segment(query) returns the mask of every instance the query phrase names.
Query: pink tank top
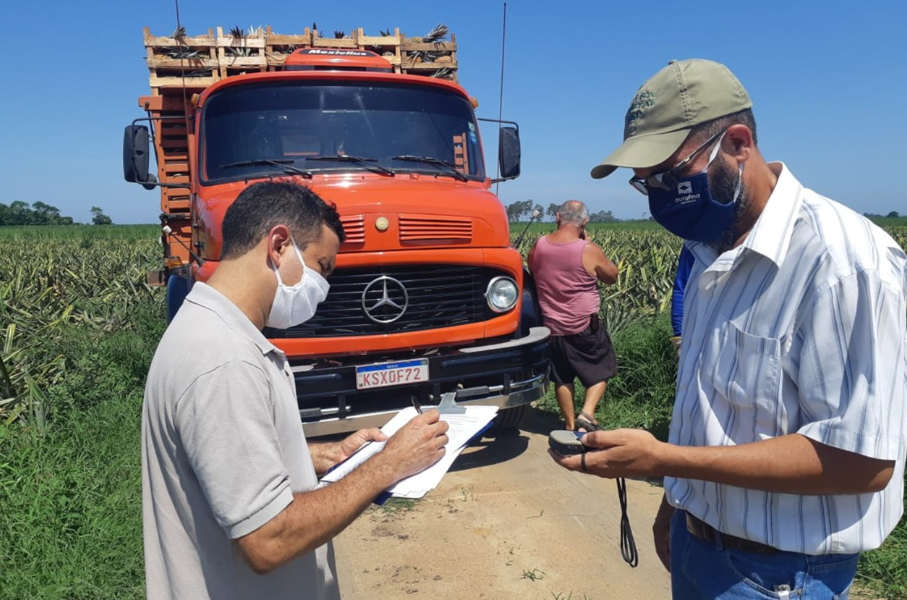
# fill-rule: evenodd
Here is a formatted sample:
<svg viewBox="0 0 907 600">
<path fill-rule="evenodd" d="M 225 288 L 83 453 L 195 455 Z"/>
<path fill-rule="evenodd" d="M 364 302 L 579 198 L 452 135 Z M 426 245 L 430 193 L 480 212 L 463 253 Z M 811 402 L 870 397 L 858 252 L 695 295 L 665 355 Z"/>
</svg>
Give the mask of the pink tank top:
<svg viewBox="0 0 907 600">
<path fill-rule="evenodd" d="M 588 273 L 582 263 L 582 253 L 588 241 L 582 239 L 563 244 L 553 243 L 545 236 L 539 239 L 534 251 L 532 264 L 529 265 L 535 279 L 544 324 L 551 330 L 552 335 L 572 335 L 583 331 L 589 324 L 590 315 L 599 313 L 600 297 L 596 277 Z"/>
</svg>

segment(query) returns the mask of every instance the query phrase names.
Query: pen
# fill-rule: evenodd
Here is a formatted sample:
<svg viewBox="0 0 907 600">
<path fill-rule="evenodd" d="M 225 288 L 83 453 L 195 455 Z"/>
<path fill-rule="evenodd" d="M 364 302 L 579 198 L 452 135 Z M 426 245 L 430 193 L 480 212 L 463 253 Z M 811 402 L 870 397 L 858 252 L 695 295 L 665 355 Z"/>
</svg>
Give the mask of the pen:
<svg viewBox="0 0 907 600">
<path fill-rule="evenodd" d="M 423 412 L 422 408 L 415 396 L 411 397 L 413 405 L 418 414 L 422 414 Z"/>
</svg>

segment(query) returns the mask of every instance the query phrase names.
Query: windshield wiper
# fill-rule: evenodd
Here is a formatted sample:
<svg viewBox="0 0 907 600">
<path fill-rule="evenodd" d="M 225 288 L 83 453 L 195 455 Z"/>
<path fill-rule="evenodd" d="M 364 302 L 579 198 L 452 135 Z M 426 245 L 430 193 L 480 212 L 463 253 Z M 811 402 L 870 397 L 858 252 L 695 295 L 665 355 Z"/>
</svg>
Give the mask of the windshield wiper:
<svg viewBox="0 0 907 600">
<path fill-rule="evenodd" d="M 363 166 L 370 171 L 383 174 L 394 177 L 395 173 L 393 170 L 378 164 L 372 164 L 377 162 L 377 159 L 350 155 L 339 155 L 337 156 L 320 156 L 306 157 L 306 161 L 326 161 L 351 162 Z"/>
<path fill-rule="evenodd" d="M 291 166 L 295 161 L 291 159 L 254 159 L 221 165 L 218 168 L 224 169 L 248 166 L 269 165 L 280 169 L 287 173 L 292 173 L 300 175 L 311 180 L 312 176 L 310 172 Z"/>
<path fill-rule="evenodd" d="M 394 160 L 398 160 L 414 162 L 420 162 L 437 166 L 443 167 L 443 171 L 461 181 L 469 181 L 468 177 L 456 168 L 456 166 L 444 160 L 426 156 L 404 155 L 399 155 L 391 158 Z"/>
</svg>

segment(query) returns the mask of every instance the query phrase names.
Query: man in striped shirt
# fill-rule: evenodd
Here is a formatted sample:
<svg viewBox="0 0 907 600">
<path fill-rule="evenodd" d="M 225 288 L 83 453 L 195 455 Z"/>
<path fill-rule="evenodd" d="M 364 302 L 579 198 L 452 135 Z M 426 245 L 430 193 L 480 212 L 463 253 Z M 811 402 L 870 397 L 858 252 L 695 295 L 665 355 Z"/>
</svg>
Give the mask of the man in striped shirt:
<svg viewBox="0 0 907 600">
<path fill-rule="evenodd" d="M 668 444 L 639 429 L 595 432 L 583 437 L 590 450 L 583 458 L 552 456 L 565 467 L 606 477 L 664 476 L 665 497 L 653 528 L 658 555 L 672 573 L 673 598 L 847 598 L 860 552 L 877 548 L 896 525 L 903 511 L 905 436 L 907 429 L 907 303 L 907 256 L 885 232 L 849 209 L 802 186 L 783 163 L 766 163 L 758 150 L 751 102 L 744 87 L 724 65 L 704 60 L 673 61 L 639 88 L 627 114 L 623 144 L 591 172 L 594 178 L 606 177 L 618 167 L 633 168 L 632 185 L 648 196 L 652 217 L 683 239 L 695 258 L 685 292 L 684 327 L 675 403 Z"/>
</svg>

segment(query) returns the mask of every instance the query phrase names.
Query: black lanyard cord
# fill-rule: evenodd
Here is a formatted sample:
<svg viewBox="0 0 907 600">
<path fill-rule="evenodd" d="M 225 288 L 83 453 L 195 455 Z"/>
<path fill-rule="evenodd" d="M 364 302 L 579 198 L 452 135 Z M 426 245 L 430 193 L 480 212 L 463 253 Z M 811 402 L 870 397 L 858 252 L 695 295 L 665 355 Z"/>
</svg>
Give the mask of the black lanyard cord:
<svg viewBox="0 0 907 600">
<path fill-rule="evenodd" d="M 623 558 L 630 566 L 635 568 L 638 564 L 638 552 L 632 532 L 627 512 L 627 500 L 626 483 L 624 478 L 618 477 L 616 480 L 618 492 L 618 496 L 621 509 L 620 534 L 620 538 L 621 554 Z"/>
</svg>

